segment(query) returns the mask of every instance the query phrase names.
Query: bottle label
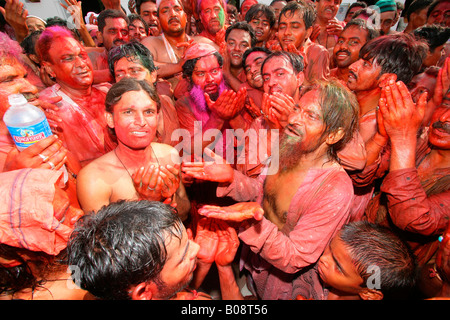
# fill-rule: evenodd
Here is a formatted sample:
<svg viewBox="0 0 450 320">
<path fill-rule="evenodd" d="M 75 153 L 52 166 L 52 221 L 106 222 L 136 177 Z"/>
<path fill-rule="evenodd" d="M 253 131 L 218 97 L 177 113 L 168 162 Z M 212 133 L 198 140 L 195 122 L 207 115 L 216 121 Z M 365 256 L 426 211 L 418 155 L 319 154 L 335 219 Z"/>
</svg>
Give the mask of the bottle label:
<svg viewBox="0 0 450 320">
<path fill-rule="evenodd" d="M 46 119 L 34 125 L 27 127 L 7 127 L 15 143 L 19 149 L 24 149 L 41 140 L 53 134 L 52 133 L 50 128 Z"/>
</svg>

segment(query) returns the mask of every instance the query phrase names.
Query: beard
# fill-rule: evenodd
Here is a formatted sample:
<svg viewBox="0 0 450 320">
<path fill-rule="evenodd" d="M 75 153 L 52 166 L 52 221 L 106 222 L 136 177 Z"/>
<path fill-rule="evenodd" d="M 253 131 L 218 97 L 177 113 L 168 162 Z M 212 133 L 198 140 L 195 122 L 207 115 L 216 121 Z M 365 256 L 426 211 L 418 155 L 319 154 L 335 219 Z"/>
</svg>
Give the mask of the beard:
<svg viewBox="0 0 450 320">
<path fill-rule="evenodd" d="M 302 158 L 302 156 L 311 153 L 315 151 L 319 148 L 322 143 L 322 138 L 318 141 L 310 146 L 303 143 L 304 137 L 302 133 L 298 130 L 292 129 L 297 132 L 299 136 L 293 137 L 283 132 L 280 137 L 279 152 L 279 167 L 282 172 L 289 172 L 296 168 L 299 164 Z M 295 127 L 289 124 L 288 123 L 288 126 Z"/>
<path fill-rule="evenodd" d="M 193 84 L 191 89 L 189 92 L 190 97 L 195 104 L 196 108 L 200 111 L 204 112 L 209 111 L 209 109 L 204 95 L 205 91 L 204 90 L 200 88 L 200 86 Z M 216 101 L 222 92 L 228 89 L 228 88 L 224 80 L 222 80 L 218 87 L 218 91 L 214 94 L 210 94 L 210 97 L 212 101 Z"/>
<path fill-rule="evenodd" d="M 189 285 L 193 278 L 193 274 L 191 274 L 191 276 L 185 281 L 180 283 L 176 286 L 169 286 L 161 279 L 159 274 L 154 280 L 155 285 L 156 284 L 158 291 L 158 299 L 167 300 L 173 297 L 179 292 L 185 289 Z"/>
</svg>

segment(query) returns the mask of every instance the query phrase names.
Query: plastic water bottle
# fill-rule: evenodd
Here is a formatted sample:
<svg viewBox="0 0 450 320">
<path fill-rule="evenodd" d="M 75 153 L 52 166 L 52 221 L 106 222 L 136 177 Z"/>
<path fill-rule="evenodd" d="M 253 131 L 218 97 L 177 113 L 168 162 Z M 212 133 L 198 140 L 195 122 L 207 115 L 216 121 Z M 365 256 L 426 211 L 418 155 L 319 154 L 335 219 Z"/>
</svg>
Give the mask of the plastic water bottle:
<svg viewBox="0 0 450 320">
<path fill-rule="evenodd" d="M 8 96 L 8 99 L 10 106 L 4 114 L 3 120 L 9 131 L 18 149 L 21 151 L 37 142 L 50 136 L 53 134 L 48 123 L 45 113 L 40 108 L 28 103 L 25 97 L 21 94 L 13 94 Z M 68 178 L 67 168 L 63 164 L 64 178 L 64 182 L 67 182 Z"/>
<path fill-rule="evenodd" d="M 8 97 L 10 108 L 5 113 L 3 119 L 18 149 L 21 151 L 35 143 L 52 135 L 53 134 L 51 130 L 44 112 L 39 108 L 28 103 L 25 97 L 21 94 L 13 94 Z"/>
</svg>

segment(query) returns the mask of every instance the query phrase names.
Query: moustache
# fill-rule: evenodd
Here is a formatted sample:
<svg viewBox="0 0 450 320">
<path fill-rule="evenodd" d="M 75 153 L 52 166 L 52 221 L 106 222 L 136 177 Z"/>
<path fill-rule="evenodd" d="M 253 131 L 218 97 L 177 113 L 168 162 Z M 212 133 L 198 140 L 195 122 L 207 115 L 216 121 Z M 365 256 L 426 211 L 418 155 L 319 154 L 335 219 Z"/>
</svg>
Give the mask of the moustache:
<svg viewBox="0 0 450 320">
<path fill-rule="evenodd" d="M 174 21 L 180 23 L 180 20 L 176 17 L 172 17 L 174 18 L 170 18 L 168 22 L 169 24 Z"/>
<path fill-rule="evenodd" d="M 356 79 L 357 79 L 357 77 L 356 73 L 350 70 L 349 69 L 349 73 Z"/>
<path fill-rule="evenodd" d="M 435 129 L 440 129 L 446 132 L 446 133 L 450 134 L 450 124 L 448 123 L 443 123 L 439 121 L 437 121 L 431 125 Z"/>
<path fill-rule="evenodd" d="M 351 53 L 347 50 L 340 50 L 335 54 L 338 55 L 340 53 L 346 53 L 347 55 L 351 55 Z"/>
<path fill-rule="evenodd" d="M 299 127 L 298 125 L 292 124 L 287 124 L 285 128 L 285 132 L 292 132 L 299 136 L 302 136 L 302 132 Z"/>
</svg>

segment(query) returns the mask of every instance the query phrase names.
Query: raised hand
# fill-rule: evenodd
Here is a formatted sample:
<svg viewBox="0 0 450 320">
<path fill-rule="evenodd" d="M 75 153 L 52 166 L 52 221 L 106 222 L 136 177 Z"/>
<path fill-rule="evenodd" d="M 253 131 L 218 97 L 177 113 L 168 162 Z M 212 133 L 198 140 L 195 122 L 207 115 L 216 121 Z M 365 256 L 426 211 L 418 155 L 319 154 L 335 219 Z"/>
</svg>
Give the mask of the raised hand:
<svg viewBox="0 0 450 320">
<path fill-rule="evenodd" d="M 214 262 L 216 254 L 219 241 L 219 237 L 217 233 L 217 224 L 214 219 L 206 218 L 201 218 L 197 224 L 197 229 L 196 236 L 194 241 L 200 246 L 197 256 L 202 262 L 210 264 L 210 263 Z"/>
<path fill-rule="evenodd" d="M 404 141 L 408 137 L 415 137 L 424 117 L 426 105 L 426 92 L 419 97 L 417 104 L 415 104 L 407 87 L 403 82 L 398 82 L 390 81 L 382 90 L 384 98 L 380 98 L 379 103 L 379 109 L 383 118 L 384 127 L 391 141 Z"/>
<path fill-rule="evenodd" d="M 215 115 L 224 120 L 228 120 L 232 119 L 237 116 L 244 106 L 247 92 L 245 88 L 241 88 L 237 93 L 233 90 L 227 90 L 223 91 L 216 101 L 212 101 L 208 94 L 205 92 L 205 98 L 209 108 Z"/>
<path fill-rule="evenodd" d="M 229 206 L 223 207 L 211 205 L 205 205 L 198 210 L 199 214 L 206 216 L 206 217 L 220 219 L 229 221 L 240 222 L 250 219 L 261 220 L 264 215 L 264 211 L 259 203 L 253 202 L 242 202 Z"/>
<path fill-rule="evenodd" d="M 232 227 L 221 221 L 218 221 L 217 224 L 219 228 L 218 228 L 216 233 L 218 237 L 218 242 L 217 251 L 215 257 L 215 261 L 218 266 L 225 266 L 230 265 L 233 261 L 237 251 L 240 243 L 236 230 Z"/>
<path fill-rule="evenodd" d="M 271 107 L 269 111 L 269 118 L 272 122 L 276 123 L 282 129 L 288 124 L 288 120 L 289 116 L 293 111 L 296 103 L 292 97 L 284 93 L 277 92 L 270 96 L 270 105 Z"/>
</svg>

